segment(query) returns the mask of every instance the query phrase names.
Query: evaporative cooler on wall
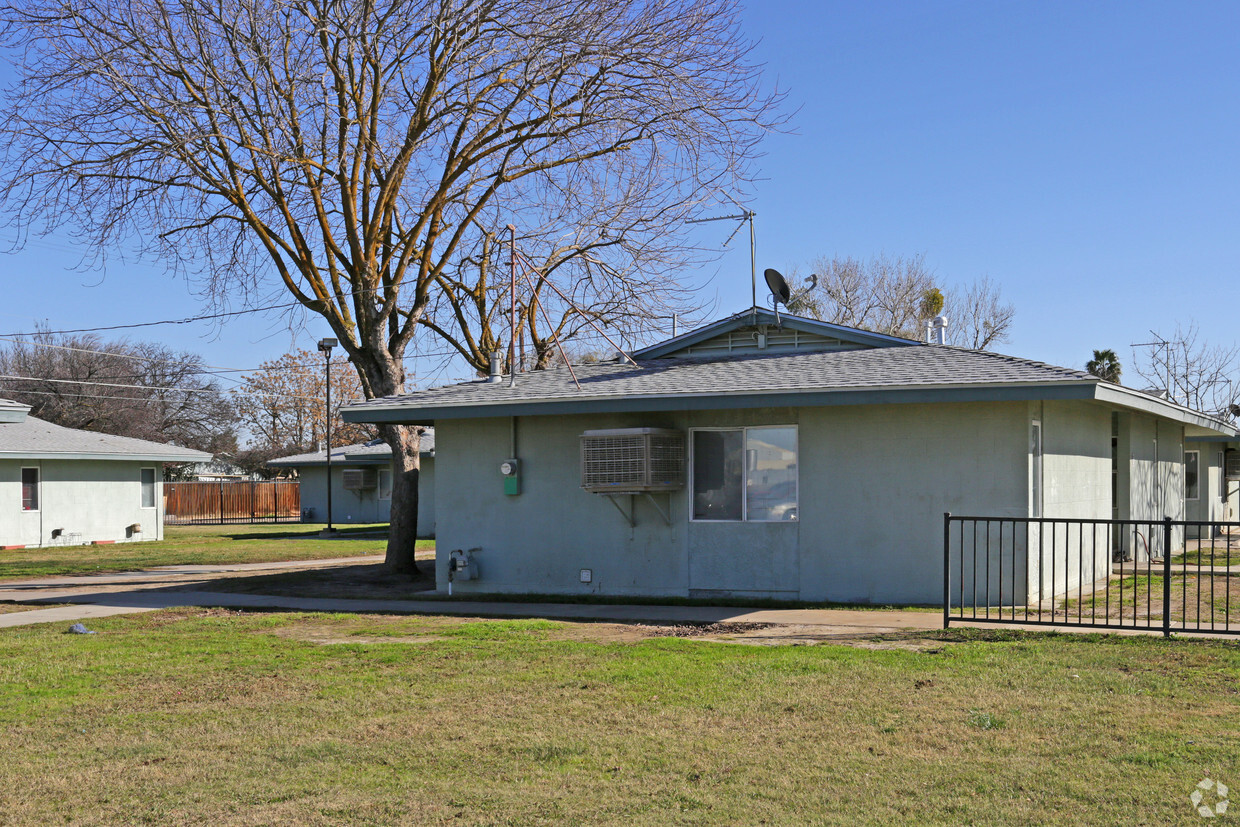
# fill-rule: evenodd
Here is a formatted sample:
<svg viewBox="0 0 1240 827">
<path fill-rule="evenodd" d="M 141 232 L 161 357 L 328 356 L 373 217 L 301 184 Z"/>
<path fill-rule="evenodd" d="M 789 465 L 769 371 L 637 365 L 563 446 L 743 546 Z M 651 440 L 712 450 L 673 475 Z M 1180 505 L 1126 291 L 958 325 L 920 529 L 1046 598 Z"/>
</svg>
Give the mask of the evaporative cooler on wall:
<svg viewBox="0 0 1240 827">
<path fill-rule="evenodd" d="M 342 474 L 342 486 L 345 490 L 354 491 L 363 491 L 375 489 L 377 485 L 377 475 L 375 469 L 343 469 Z"/>
<path fill-rule="evenodd" d="M 616 495 L 644 495 L 670 526 L 670 515 L 662 509 L 651 495 L 682 489 L 685 485 L 686 453 L 684 433 L 675 430 L 660 428 L 627 428 L 585 431 L 581 438 L 581 462 L 582 488 L 593 493 L 607 495 L 630 523 L 636 525 L 632 501 L 627 514 L 612 497 Z"/>
</svg>

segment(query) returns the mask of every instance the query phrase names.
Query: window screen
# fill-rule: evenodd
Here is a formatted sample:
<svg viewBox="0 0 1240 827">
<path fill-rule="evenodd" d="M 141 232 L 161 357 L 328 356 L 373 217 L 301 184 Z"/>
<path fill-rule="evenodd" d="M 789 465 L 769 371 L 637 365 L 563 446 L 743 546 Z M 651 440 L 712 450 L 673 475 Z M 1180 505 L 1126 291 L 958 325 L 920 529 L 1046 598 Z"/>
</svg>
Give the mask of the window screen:
<svg viewBox="0 0 1240 827">
<path fill-rule="evenodd" d="M 1199 499 L 1199 451 L 1189 451 L 1184 454 L 1185 476 L 1185 496 L 1187 500 L 1194 501 Z"/>
<path fill-rule="evenodd" d="M 21 473 L 22 511 L 39 511 L 39 468 L 22 468 Z"/>
<path fill-rule="evenodd" d="M 383 500 L 391 499 L 392 493 L 392 471 L 389 469 L 379 469 L 377 479 L 377 495 L 378 499 Z"/>
<path fill-rule="evenodd" d="M 1042 517 L 1043 450 L 1042 437 L 1042 427 L 1040 422 L 1033 422 L 1031 428 L 1030 446 L 1032 479 L 1031 484 L 1031 517 Z"/>
<path fill-rule="evenodd" d="M 156 496 L 155 489 L 156 477 L 154 468 L 143 468 L 141 471 L 141 508 L 154 508 L 156 504 Z"/>
<path fill-rule="evenodd" d="M 743 516 L 743 454 L 744 432 L 740 430 L 727 431 L 694 431 L 694 460 L 693 515 L 696 520 L 740 520 Z"/>
</svg>

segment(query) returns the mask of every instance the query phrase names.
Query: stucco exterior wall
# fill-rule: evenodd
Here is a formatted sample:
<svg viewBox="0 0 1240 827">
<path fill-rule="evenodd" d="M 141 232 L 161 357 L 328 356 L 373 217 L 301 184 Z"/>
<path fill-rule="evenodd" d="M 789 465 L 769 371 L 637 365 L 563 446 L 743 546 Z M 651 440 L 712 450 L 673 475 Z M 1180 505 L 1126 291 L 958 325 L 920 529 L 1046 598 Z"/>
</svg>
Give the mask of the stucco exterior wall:
<svg viewBox="0 0 1240 827">
<path fill-rule="evenodd" d="M 1028 578 L 1027 600 L 1031 601 L 1064 594 L 1106 579 L 1109 574 L 1111 552 L 1106 525 L 1087 527 L 1078 523 L 1055 523 L 1054 520 L 1111 519 L 1111 409 L 1101 405 L 1049 401 L 1030 405 L 1030 419 L 1042 424 L 1043 464 L 1041 515 L 1052 521 L 1031 527 L 1027 556 Z M 1031 514 L 1037 514 L 1035 504 L 1031 502 Z"/>
<path fill-rule="evenodd" d="M 792 599 L 908 603 L 941 603 L 943 512 L 1026 517 L 1029 506 L 1029 408 L 1026 402 L 765 409 L 640 415 L 530 417 L 519 419 L 517 456 L 522 460 L 522 494 L 506 497 L 498 465 L 511 455 L 509 418 L 438 421 L 438 448 L 453 459 L 437 469 L 438 586 L 447 586 L 447 555 L 452 549 L 475 549 L 480 579 L 454 583 L 457 592 L 509 592 L 770 596 Z M 635 527 L 604 497 L 580 489 L 579 436 L 587 429 L 627 427 L 718 427 L 746 425 L 798 425 L 799 520 L 769 523 L 689 521 L 687 489 L 655 498 L 670 515 L 670 525 L 643 499 L 635 498 Z M 1056 488 L 1055 507 L 1078 514 L 1109 506 L 1109 413 L 1086 416 L 1092 427 L 1103 427 L 1106 440 L 1082 466 L 1051 463 L 1051 474 L 1066 474 Z M 580 569 L 591 569 L 591 583 L 581 583 Z M 629 497 L 618 503 L 627 512 Z"/>
<path fill-rule="evenodd" d="M 1167 516 L 1176 521 L 1186 519 L 1183 484 L 1183 427 L 1174 423 L 1132 413 L 1121 419 L 1121 432 L 1127 430 L 1129 489 L 1128 511 L 1122 518 L 1157 523 Z M 1123 549 L 1136 560 L 1143 561 L 1151 557 L 1161 557 L 1163 553 L 1162 531 L 1153 525 L 1138 528 L 1138 536 L 1123 538 Z M 1172 551 L 1183 547 L 1184 530 L 1177 526 L 1172 533 Z"/>
<path fill-rule="evenodd" d="M 372 464 L 365 466 L 334 463 L 331 470 L 332 480 L 332 523 L 345 524 L 368 523 L 384 523 L 390 520 L 391 498 L 379 499 L 377 488 L 363 491 L 350 491 L 343 488 L 343 471 L 347 468 L 370 468 L 376 471 L 383 466 Z M 302 510 L 313 509 L 313 516 L 305 519 L 317 523 L 327 522 L 327 468 L 319 466 L 307 466 L 299 468 L 300 494 Z M 418 531 L 419 537 L 435 537 L 435 459 L 423 456 L 419 484 Z"/>
<path fill-rule="evenodd" d="M 160 463 L 101 460 L 7 460 L 0 460 L 0 545 L 42 546 L 64 544 L 73 540 L 84 544 L 96 541 L 124 542 L 163 539 L 162 467 Z M 25 467 L 38 467 L 40 471 L 39 510 L 27 512 L 22 511 L 21 470 Z M 141 508 L 141 468 L 154 468 L 156 481 L 155 508 Z M 131 534 L 127 528 L 135 523 L 141 526 L 141 532 Z M 52 533 L 58 528 L 61 535 L 53 539 Z"/>
</svg>

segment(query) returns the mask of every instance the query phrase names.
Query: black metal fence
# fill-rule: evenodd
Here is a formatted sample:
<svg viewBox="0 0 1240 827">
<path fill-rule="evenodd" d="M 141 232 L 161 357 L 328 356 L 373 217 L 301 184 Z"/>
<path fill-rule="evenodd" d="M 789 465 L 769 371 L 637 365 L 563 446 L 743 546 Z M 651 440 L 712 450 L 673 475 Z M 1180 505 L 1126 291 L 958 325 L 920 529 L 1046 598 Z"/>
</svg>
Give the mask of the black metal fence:
<svg viewBox="0 0 1240 827">
<path fill-rule="evenodd" d="M 1240 523 L 1163 520 L 1119 520 L 956 516 L 944 515 L 944 627 L 953 622 L 1019 624 L 1181 632 L 1240 634 L 1240 618 L 1233 618 L 1232 602 L 1240 609 Z"/>
</svg>

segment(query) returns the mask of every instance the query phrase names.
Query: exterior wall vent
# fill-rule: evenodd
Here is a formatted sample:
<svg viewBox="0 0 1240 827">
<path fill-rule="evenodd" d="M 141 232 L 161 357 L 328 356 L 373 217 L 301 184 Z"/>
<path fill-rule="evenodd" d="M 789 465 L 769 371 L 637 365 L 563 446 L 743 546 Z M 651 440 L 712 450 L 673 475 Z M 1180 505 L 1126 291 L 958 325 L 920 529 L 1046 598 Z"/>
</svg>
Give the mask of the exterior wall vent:
<svg viewBox="0 0 1240 827">
<path fill-rule="evenodd" d="M 593 493 L 642 493 L 678 490 L 684 487 L 686 463 L 684 433 L 675 430 L 658 428 L 629 428 L 585 431 L 581 438 L 581 456 L 582 488 Z"/>
<path fill-rule="evenodd" d="M 377 475 L 375 469 L 343 469 L 342 474 L 342 485 L 345 490 L 357 491 L 371 490 L 377 488 Z"/>
</svg>

